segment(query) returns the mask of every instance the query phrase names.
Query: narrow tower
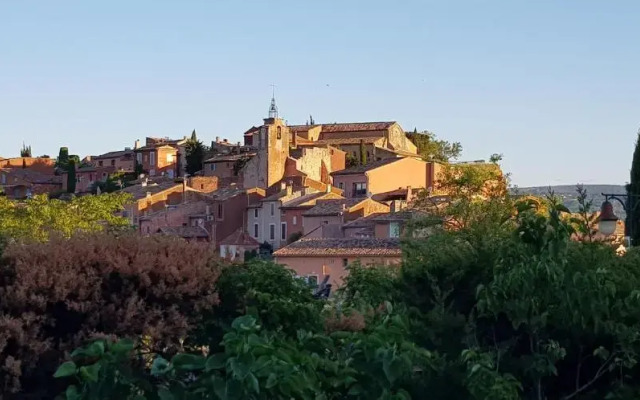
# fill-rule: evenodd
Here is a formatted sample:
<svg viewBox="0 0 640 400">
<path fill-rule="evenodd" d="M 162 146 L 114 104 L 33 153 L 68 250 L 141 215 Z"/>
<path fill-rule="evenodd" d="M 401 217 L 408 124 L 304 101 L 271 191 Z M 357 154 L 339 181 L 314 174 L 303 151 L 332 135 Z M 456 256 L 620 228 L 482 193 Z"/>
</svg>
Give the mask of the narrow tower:
<svg viewBox="0 0 640 400">
<path fill-rule="evenodd" d="M 278 111 L 275 100 L 275 85 L 271 85 L 272 87 L 272 97 L 269 109 L 269 117 L 270 119 L 274 119 L 278 118 Z"/>
</svg>

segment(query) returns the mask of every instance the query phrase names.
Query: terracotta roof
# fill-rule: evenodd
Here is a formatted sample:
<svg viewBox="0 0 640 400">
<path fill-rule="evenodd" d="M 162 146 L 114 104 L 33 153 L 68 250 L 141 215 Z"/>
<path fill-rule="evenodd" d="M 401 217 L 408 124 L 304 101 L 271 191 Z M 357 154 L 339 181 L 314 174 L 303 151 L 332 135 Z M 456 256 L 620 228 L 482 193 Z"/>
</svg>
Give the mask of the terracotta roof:
<svg viewBox="0 0 640 400">
<path fill-rule="evenodd" d="M 215 200 L 223 201 L 234 197 L 240 194 L 245 193 L 245 189 L 234 185 L 223 188 L 221 188 L 215 191 L 207 194 L 209 197 Z"/>
<path fill-rule="evenodd" d="M 339 145 L 360 144 L 361 142 L 365 144 L 374 144 L 379 141 L 383 141 L 385 139 L 382 137 L 362 137 L 364 138 L 356 137 L 350 138 L 333 138 L 321 139 L 314 142 L 309 142 L 314 144 L 323 145 Z"/>
<path fill-rule="evenodd" d="M 227 154 L 217 155 L 210 158 L 204 161 L 204 163 L 226 162 L 235 161 L 246 158 L 251 158 L 257 154 L 255 153 L 244 153 L 240 154 Z"/>
<path fill-rule="evenodd" d="M 385 122 L 372 122 L 350 123 L 342 123 L 326 124 L 322 124 L 322 132 L 350 132 L 369 131 L 386 130 L 392 126 L 396 121 L 387 121 Z"/>
<path fill-rule="evenodd" d="M 421 157 L 416 153 L 398 149 L 392 149 L 382 146 L 377 145 L 374 147 L 380 151 L 398 155 L 401 156 L 420 158 L 421 160 Z"/>
<path fill-rule="evenodd" d="M 257 240 L 250 236 L 243 228 L 240 228 L 227 237 L 223 239 L 220 243 L 220 245 L 233 245 L 250 246 L 254 246 L 258 247 L 260 244 Z"/>
<path fill-rule="evenodd" d="M 281 209 L 309 208 L 315 207 L 317 200 L 330 199 L 342 199 L 342 196 L 332 192 L 331 193 L 321 192 L 313 192 L 288 201 L 282 204 Z"/>
<path fill-rule="evenodd" d="M 124 150 L 120 151 L 115 151 L 109 152 L 96 156 L 92 156 L 91 158 L 92 162 L 94 160 L 112 158 L 116 158 L 126 156 L 132 156 L 133 154 L 133 150 Z"/>
<path fill-rule="evenodd" d="M 303 212 L 303 216 L 326 216 L 339 215 L 346 210 L 347 210 L 361 202 L 367 199 L 349 198 L 345 199 L 329 200 L 317 202 L 315 206 L 307 211 Z"/>
<path fill-rule="evenodd" d="M 360 166 L 353 167 L 331 173 L 332 176 L 340 175 L 361 174 L 366 172 L 392 163 L 400 160 L 403 158 L 388 158 L 383 160 L 373 161 L 368 163 L 364 165 Z"/>
<path fill-rule="evenodd" d="M 167 147 L 175 148 L 175 144 L 172 145 L 172 143 L 165 142 L 163 143 L 159 143 L 143 146 L 133 150 L 135 151 L 133 152 L 138 151 L 153 150 L 158 148 Z"/>
<path fill-rule="evenodd" d="M 306 132 L 313 128 L 320 126 L 316 124 L 314 125 L 291 125 L 287 127 L 291 130 L 291 131 L 296 133 L 301 132 Z"/>
<path fill-rule="evenodd" d="M 7 182 L 6 186 L 11 186 L 12 180 L 14 183 L 16 178 L 24 182 L 35 184 L 62 184 L 62 177 L 43 173 L 28 168 L 24 169 L 20 168 L 0 168 L 0 170 L 6 173 L 7 177 Z"/>
<path fill-rule="evenodd" d="M 163 181 L 156 183 L 150 182 L 145 186 L 139 184 L 122 189 L 121 192 L 129 193 L 133 196 L 134 200 L 139 200 L 145 198 L 149 192 L 153 195 L 169 189 L 173 188 L 177 186 L 182 186 L 182 183 L 176 182 L 172 180 L 170 181 Z"/>
<path fill-rule="evenodd" d="M 400 200 L 406 200 L 407 194 L 407 188 L 400 188 L 398 189 L 381 193 L 379 193 L 372 195 L 372 199 L 381 202 L 385 201 Z M 417 196 L 421 192 L 425 190 L 424 188 L 412 188 L 412 195 Z"/>
<path fill-rule="evenodd" d="M 400 240 L 397 238 L 340 238 L 320 239 L 316 238 L 314 239 L 302 239 L 292 243 L 276 251 L 273 255 L 277 257 L 300 256 L 318 256 L 322 257 L 331 256 L 394 256 L 398 257 L 402 255 L 402 251 L 400 247 Z"/>
<path fill-rule="evenodd" d="M 416 210 L 404 210 L 402 211 L 393 212 L 387 213 L 382 213 L 373 218 L 373 221 L 378 222 L 407 221 L 416 218 L 427 216 L 427 214 L 423 212 Z"/>
<path fill-rule="evenodd" d="M 208 238 L 209 236 L 207 232 L 203 227 L 197 226 L 180 226 L 178 227 L 161 227 L 158 231 L 163 234 L 168 235 L 181 237 L 186 239 L 193 238 Z"/>
<path fill-rule="evenodd" d="M 248 130 L 244 132 L 244 136 L 249 136 L 254 134 L 260 130 L 260 127 L 252 126 L 252 127 L 248 129 Z"/>
<path fill-rule="evenodd" d="M 369 215 L 357 219 L 347 223 L 342 226 L 343 229 L 360 228 L 367 228 L 371 227 L 375 225 L 375 218 L 385 213 L 373 213 Z"/>
</svg>

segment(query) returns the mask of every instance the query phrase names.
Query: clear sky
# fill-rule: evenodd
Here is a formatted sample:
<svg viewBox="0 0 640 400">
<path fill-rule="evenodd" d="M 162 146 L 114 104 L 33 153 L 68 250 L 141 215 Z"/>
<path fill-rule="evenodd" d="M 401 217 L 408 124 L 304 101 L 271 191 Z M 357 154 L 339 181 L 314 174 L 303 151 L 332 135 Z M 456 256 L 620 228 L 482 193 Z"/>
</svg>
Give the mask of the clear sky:
<svg viewBox="0 0 640 400">
<path fill-rule="evenodd" d="M 317 122 L 340 122 L 396 120 L 407 130 L 430 130 L 445 139 L 463 143 L 463 160 L 486 159 L 493 153 L 504 153 L 503 167 L 519 186 L 585 183 L 626 183 L 636 135 L 640 122 L 640 1 L 565 0 L 425 1 L 358 1 L 200 0 L 20 1 L 0 0 L 0 156 L 16 156 L 24 140 L 38 154 L 57 155 L 59 146 L 69 146 L 71 152 L 82 156 L 120 149 L 146 136 L 182 137 L 195 128 L 205 143 L 219 136 L 238 142 L 243 131 L 266 116 L 273 82 L 280 113 L 290 123 L 304 123 L 310 113 Z"/>
</svg>

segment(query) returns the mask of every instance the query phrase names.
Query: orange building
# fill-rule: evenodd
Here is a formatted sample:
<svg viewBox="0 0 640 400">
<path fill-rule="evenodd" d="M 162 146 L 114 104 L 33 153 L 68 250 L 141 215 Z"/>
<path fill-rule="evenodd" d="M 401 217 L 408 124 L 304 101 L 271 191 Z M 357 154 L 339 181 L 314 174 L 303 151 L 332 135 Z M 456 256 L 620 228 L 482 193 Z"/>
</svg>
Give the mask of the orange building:
<svg viewBox="0 0 640 400">
<path fill-rule="evenodd" d="M 136 162 L 150 177 L 159 176 L 166 176 L 170 178 L 177 177 L 180 170 L 178 149 L 172 145 L 162 143 L 158 144 L 153 144 L 141 147 L 134 150 L 136 157 Z"/>
</svg>

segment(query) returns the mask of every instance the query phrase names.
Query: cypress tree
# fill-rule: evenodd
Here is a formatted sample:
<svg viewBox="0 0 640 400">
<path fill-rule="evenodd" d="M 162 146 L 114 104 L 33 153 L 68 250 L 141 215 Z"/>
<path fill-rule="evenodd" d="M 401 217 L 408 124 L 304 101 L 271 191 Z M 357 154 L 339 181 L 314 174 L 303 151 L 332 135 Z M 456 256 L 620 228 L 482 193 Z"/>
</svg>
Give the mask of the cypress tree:
<svg viewBox="0 0 640 400">
<path fill-rule="evenodd" d="M 629 225 L 627 231 L 631 237 L 632 245 L 640 245 L 640 213 L 632 211 L 638 211 L 636 206 L 640 201 L 640 131 L 639 129 L 634 152 L 630 175 L 630 182 L 627 186 L 627 193 L 629 196 L 627 206 L 627 222 Z"/>
<path fill-rule="evenodd" d="M 192 132 L 190 141 L 196 142 L 197 140 L 197 136 L 195 128 Z"/>
<path fill-rule="evenodd" d="M 360 140 L 360 165 L 366 165 L 367 163 L 367 157 L 366 150 L 364 142 L 364 140 Z"/>
<path fill-rule="evenodd" d="M 74 159 L 70 159 L 68 162 L 67 175 L 67 192 L 70 193 L 75 193 L 76 185 L 76 169 L 75 171 L 76 164 Z"/>
<path fill-rule="evenodd" d="M 59 151 L 59 154 L 56 163 L 56 167 L 65 170 L 68 168 L 69 156 L 69 151 L 67 147 L 61 147 Z"/>
</svg>

